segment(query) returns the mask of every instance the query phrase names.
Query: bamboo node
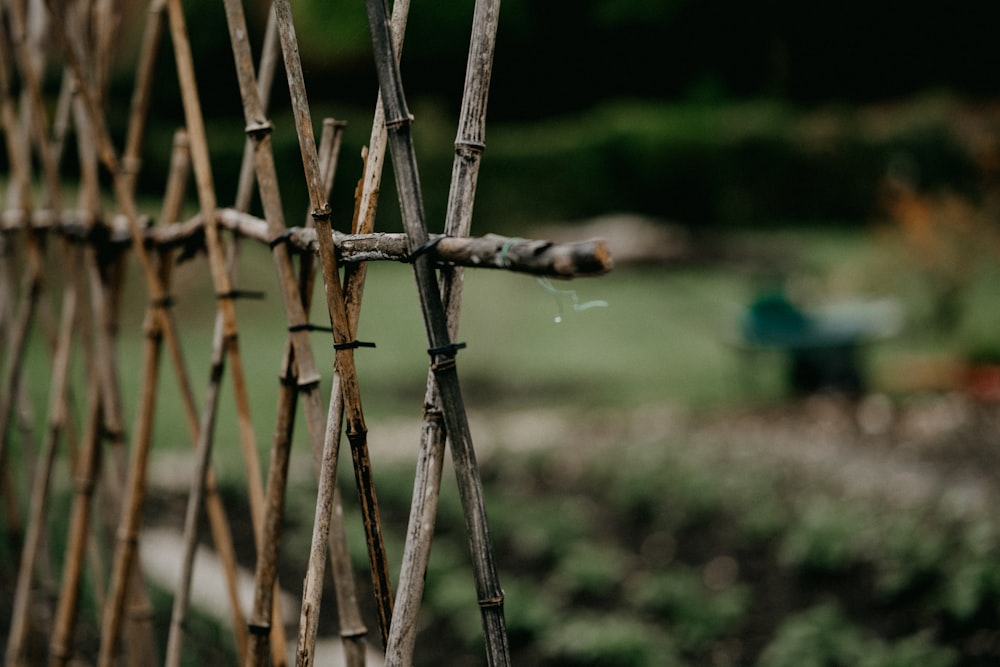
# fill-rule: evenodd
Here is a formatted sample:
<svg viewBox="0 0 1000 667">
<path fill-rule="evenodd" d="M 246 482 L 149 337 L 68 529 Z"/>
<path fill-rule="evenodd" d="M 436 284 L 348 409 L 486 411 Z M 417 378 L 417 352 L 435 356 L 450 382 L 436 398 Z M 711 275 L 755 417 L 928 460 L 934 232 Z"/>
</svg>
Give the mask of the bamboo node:
<svg viewBox="0 0 1000 667">
<path fill-rule="evenodd" d="M 502 591 L 498 595 L 488 598 L 478 600 L 478 603 L 481 609 L 502 607 L 504 602 L 504 595 Z"/>
<path fill-rule="evenodd" d="M 75 480 L 75 492 L 79 495 L 86 497 L 88 497 L 92 495 L 96 487 L 96 482 L 94 479 L 87 477 L 77 477 Z"/>
<path fill-rule="evenodd" d="M 368 630 L 363 625 L 360 629 L 352 630 L 342 630 L 340 633 L 340 637 L 345 640 L 349 640 L 362 639 L 368 635 Z"/>
<path fill-rule="evenodd" d="M 414 116 L 410 113 L 405 116 L 390 120 L 386 120 L 385 125 L 386 129 L 391 131 L 395 130 L 405 125 L 413 124 Z"/>
<path fill-rule="evenodd" d="M 150 307 L 153 309 L 166 309 L 172 307 L 176 302 L 175 297 L 171 295 L 166 295 L 164 296 L 150 301 Z"/>
<path fill-rule="evenodd" d="M 260 636 L 269 636 L 271 627 L 270 624 L 264 624 L 248 623 L 248 631 L 251 635 Z"/>
<path fill-rule="evenodd" d="M 121 159 L 120 167 L 121 173 L 131 176 L 138 174 L 141 170 L 142 162 L 141 158 L 134 156 L 126 156 Z"/>
<path fill-rule="evenodd" d="M 484 142 L 473 141 L 469 141 L 456 141 L 455 146 L 456 152 L 461 152 L 465 150 L 476 153 L 481 153 L 485 151 L 486 145 Z"/>
<path fill-rule="evenodd" d="M 322 207 L 314 209 L 311 213 L 311 216 L 314 222 L 329 222 L 331 215 L 331 210 L 328 203 L 324 202 Z"/>
<path fill-rule="evenodd" d="M 319 385 L 321 380 L 317 377 L 317 378 L 311 380 L 301 381 L 294 383 L 298 390 L 303 391 L 308 390 Z"/>
<path fill-rule="evenodd" d="M 273 125 L 268 121 L 259 121 L 247 125 L 245 131 L 248 136 L 257 141 L 269 135 L 273 130 Z"/>
<path fill-rule="evenodd" d="M 138 545 L 138 535 L 134 533 L 131 533 L 125 530 L 119 530 L 116 535 L 118 542 L 132 546 Z"/>
</svg>

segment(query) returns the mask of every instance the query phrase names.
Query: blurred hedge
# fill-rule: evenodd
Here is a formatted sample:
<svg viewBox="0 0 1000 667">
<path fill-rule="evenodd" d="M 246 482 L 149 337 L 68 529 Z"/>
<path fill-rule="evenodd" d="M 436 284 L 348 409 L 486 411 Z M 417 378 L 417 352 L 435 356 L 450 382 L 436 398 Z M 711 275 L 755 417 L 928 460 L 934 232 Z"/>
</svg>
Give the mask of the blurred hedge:
<svg viewBox="0 0 1000 667">
<path fill-rule="evenodd" d="M 903 105 L 867 109 L 827 108 L 802 112 L 777 102 L 759 101 L 712 105 L 615 102 L 572 117 L 526 124 L 502 124 L 489 128 L 476 207 L 478 228 L 515 230 L 528 221 L 578 219 L 614 211 L 633 211 L 695 227 L 869 220 L 878 213 L 880 189 L 888 176 L 908 179 L 917 189 L 952 189 L 974 198 L 981 195 L 983 131 L 991 138 L 997 136 L 998 119 L 947 98 L 925 98 Z M 439 119 L 431 121 L 430 139 L 421 142 L 422 173 L 431 220 L 441 219 L 451 162 L 450 140 Z M 970 122 L 982 132 L 968 136 Z M 418 116 L 415 133 L 425 120 Z"/>
</svg>

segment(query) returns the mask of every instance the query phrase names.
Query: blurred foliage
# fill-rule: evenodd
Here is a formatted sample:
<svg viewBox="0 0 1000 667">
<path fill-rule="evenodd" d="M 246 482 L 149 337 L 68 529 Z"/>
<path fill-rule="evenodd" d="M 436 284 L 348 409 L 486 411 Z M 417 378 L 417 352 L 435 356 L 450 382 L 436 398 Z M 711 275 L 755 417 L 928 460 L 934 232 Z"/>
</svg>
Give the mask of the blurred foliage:
<svg viewBox="0 0 1000 667">
<path fill-rule="evenodd" d="M 503 0 L 500 11 L 500 26 L 494 76 L 494 113 L 507 118 L 534 118 L 587 108 L 599 100 L 622 96 L 669 99 L 712 92 L 733 97 L 777 95 L 796 102 L 865 101 L 909 95 L 928 88 L 947 88 L 971 94 L 997 93 L 997 81 L 986 74 L 1000 65 L 989 28 L 1000 20 L 1000 10 L 992 3 L 961 0 L 948 12 L 937 12 L 897 3 L 831 2 L 810 3 L 808 8 L 790 0 L 747 3 L 736 0 L 557 0 L 541 3 L 524 0 Z M 456 101 L 462 84 L 473 2 L 439 2 L 412 7 L 403 54 L 404 76 L 411 94 L 440 96 Z M 319 80 L 360 82 L 371 72 L 368 32 L 362 2 L 300 0 L 295 6 L 301 50 L 308 70 Z M 323 97 L 367 103 L 369 90 L 345 90 L 341 85 L 312 87 Z M 262 26 L 263 13 L 254 18 Z"/>
<path fill-rule="evenodd" d="M 477 228 L 516 232 L 526 221 L 576 219 L 613 211 L 634 211 L 695 226 L 868 219 L 878 205 L 879 185 L 887 172 L 903 164 L 915 167 L 922 188 L 944 185 L 964 193 L 977 187 L 978 166 L 951 101 L 997 93 L 995 77 L 982 77 L 1000 57 L 985 26 L 996 25 L 1000 5 L 965 0 L 944 15 L 886 3 L 812 3 L 807 11 L 790 0 L 744 3 L 733 0 L 588 0 L 584 2 L 504 0 L 490 98 L 488 145 L 479 186 Z M 302 0 L 295 4 L 296 24 L 315 123 L 328 114 L 350 121 L 340 178 L 331 201 L 338 221 L 345 227 L 353 210 L 353 190 L 377 90 L 363 5 L 358 2 Z M 412 8 L 402 60 L 431 229 L 442 225 L 472 14 L 472 3 L 441 2 Z M 244 139 L 241 109 L 221 4 L 185 2 L 196 63 L 213 63 L 197 71 L 221 203 L 231 200 Z M 170 49 L 165 47 L 159 60 L 149 143 L 139 187 L 151 196 L 162 192 L 172 131 L 182 117 Z M 298 172 L 299 154 L 280 73 L 273 97 L 275 153 L 283 171 Z M 121 136 L 133 80 L 132 59 L 123 58 L 112 87 L 111 126 Z M 895 121 L 857 111 L 860 104 L 916 96 Z M 282 194 L 292 220 L 301 215 L 307 201 L 302 179 L 284 178 Z M 267 15 L 259 7 L 250 10 L 251 41 L 258 52 Z M 399 224 L 394 202 L 380 208 L 386 230 Z M 927 91 L 944 91 L 928 102 Z"/>
<path fill-rule="evenodd" d="M 931 96 L 896 105 L 871 109 L 825 108 L 805 112 L 776 101 L 763 100 L 706 105 L 690 103 L 610 102 L 575 115 L 527 123 L 496 123 L 489 126 L 477 192 L 474 229 L 515 233 L 541 221 L 575 220 L 617 211 L 634 212 L 704 230 L 746 225 L 825 224 L 832 220 L 862 222 L 885 216 L 886 183 L 903 165 L 916 193 L 947 191 L 976 202 L 983 200 L 983 175 L 978 152 L 996 143 L 1000 120 L 946 96 Z M 412 106 L 416 121 L 413 129 L 429 225 L 433 232 L 443 225 L 453 157 L 454 119 L 439 105 L 422 103 Z M 353 210 L 353 189 L 361 171 L 360 150 L 367 141 L 371 110 L 317 108 L 317 117 L 328 114 L 349 120 L 332 200 L 337 227 L 345 230 Z M 244 143 L 242 125 L 229 119 L 209 121 L 211 151 L 221 203 L 232 200 Z M 152 128 L 141 185 L 151 197 L 161 191 L 172 130 L 160 126 Z M 281 110 L 274 115 L 273 144 L 277 162 L 293 176 L 301 166 L 291 115 Z M 282 178 L 282 197 L 292 223 L 304 215 L 307 195 L 301 178 Z M 393 230 L 400 226 L 390 171 L 386 169 L 379 228 Z M 961 132 L 963 123 L 980 125 L 987 134 L 970 137 Z"/>
<path fill-rule="evenodd" d="M 873 637 L 852 622 L 835 603 L 826 603 L 807 610 L 791 618 L 782 625 L 775 638 L 765 651 L 758 665 L 763 667 L 901 667 L 912 665 L 947 667 L 957 664 L 957 653 L 951 649 L 935 646 L 926 634 L 917 634 L 895 642 L 889 642 Z"/>
<path fill-rule="evenodd" d="M 680 441 L 621 447 L 616 465 L 594 454 L 547 452 L 489 458 L 484 478 L 515 660 L 519 665 L 758 665 L 762 667 L 862 665 L 867 667 L 980 665 L 993 654 L 976 653 L 981 631 L 997 617 L 999 538 L 989 517 L 957 516 L 943 504 L 901 506 L 887 512 L 876 500 L 845 496 L 818 476 L 807 478 L 772 461 L 733 465 L 732 454 L 695 452 Z M 472 582 L 454 573 L 469 566 L 457 492 L 445 484 L 435 544 L 426 581 L 425 626 L 417 643 L 417 664 L 462 664 L 476 661 L 483 647 Z M 762 538 L 753 525 L 763 494 L 790 508 L 771 537 Z M 654 515 L 636 514 L 616 499 L 646 495 L 645 505 L 700 517 L 694 524 L 666 525 Z M 701 489 L 712 484 L 719 501 L 705 508 Z M 525 533 L 548 544 L 526 551 L 521 545 Z M 392 503 L 382 503 L 387 515 L 404 517 Z M 658 475 L 665 482 L 657 489 L 645 482 Z M 670 482 L 684 477 L 693 478 L 686 486 Z"/>
</svg>

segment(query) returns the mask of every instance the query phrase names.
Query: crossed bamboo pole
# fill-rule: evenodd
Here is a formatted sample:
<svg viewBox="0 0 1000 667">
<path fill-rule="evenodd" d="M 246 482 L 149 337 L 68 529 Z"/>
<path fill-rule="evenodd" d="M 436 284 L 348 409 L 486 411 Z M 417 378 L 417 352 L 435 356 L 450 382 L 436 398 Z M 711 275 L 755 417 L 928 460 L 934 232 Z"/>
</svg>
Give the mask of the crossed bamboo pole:
<svg viewBox="0 0 1000 667">
<path fill-rule="evenodd" d="M 225 259 L 214 216 L 216 201 L 192 59 L 182 7 L 179 2 L 167 1 L 167 12 L 179 79 L 187 129 L 191 140 L 191 153 L 200 207 L 208 223 L 204 229 L 213 283 L 217 297 L 222 347 L 229 361 L 241 440 L 245 452 L 256 450 L 255 438 L 250 418 L 245 376 L 240 355 L 234 300 L 240 293 L 233 288 L 230 273 L 231 266 Z M 145 452 L 137 449 L 133 459 L 132 489 L 139 502 L 127 505 L 128 512 L 122 518 L 123 529 L 129 539 L 119 541 L 109 603 L 106 607 L 102 625 L 102 641 L 99 664 L 108 667 L 113 660 L 126 584 L 134 556 L 134 546 L 142 504 L 141 496 L 144 485 Z M 221 359 L 213 368 L 208 397 L 201 424 L 206 427 L 199 431 L 199 441 L 212 438 L 211 425 L 214 421 L 217 393 L 214 389 L 221 379 L 223 365 Z M 243 645 L 242 635 L 237 630 L 237 643 Z M 231 601 L 234 609 L 238 607 L 238 600 Z"/>
<path fill-rule="evenodd" d="M 472 552 L 477 591 L 486 639 L 487 660 L 490 665 L 510 665 L 510 658 L 503 607 L 503 592 L 499 584 L 488 527 L 482 489 L 457 372 L 456 355 L 462 345 L 452 342 L 446 314 L 432 264 L 424 254 L 414 258 L 413 265 L 431 356 L 430 370 L 440 393 L 444 424 L 452 446 L 452 455 Z M 365 0 L 380 86 L 382 92 L 394 170 L 404 225 L 412 253 L 429 241 L 410 127 L 412 118 L 408 111 L 384 0 Z"/>
<path fill-rule="evenodd" d="M 389 30 L 385 17 L 385 5 L 376 8 L 370 1 L 369 6 L 374 41 L 378 44 L 377 57 L 383 90 L 389 90 L 391 99 L 382 118 L 389 118 L 394 154 L 405 158 L 397 158 L 397 180 L 401 184 L 401 196 L 407 233 L 402 240 L 402 250 L 392 259 L 405 258 L 413 261 L 426 324 L 432 362 L 428 383 L 427 412 L 424 434 L 431 444 L 421 444 L 422 460 L 426 449 L 428 459 L 437 459 L 436 481 L 433 470 L 425 481 L 418 479 L 417 488 L 432 489 L 440 484 L 440 462 L 445 430 L 454 442 L 452 449 L 470 533 L 470 541 L 476 561 L 477 586 L 486 630 L 490 664 L 507 664 L 506 634 L 503 627 L 502 594 L 496 578 L 482 504 L 481 489 L 454 367 L 454 357 L 460 346 L 451 342 L 455 336 L 455 319 L 461 280 L 459 271 L 446 266 L 444 270 L 444 283 L 440 288 L 433 278 L 433 266 L 440 262 L 458 261 L 443 251 L 451 245 L 466 253 L 474 239 L 466 240 L 479 153 L 482 147 L 480 126 L 478 130 L 460 127 L 445 236 L 433 238 L 427 234 L 408 130 L 409 116 L 398 80 L 398 68 L 394 72 L 393 34 L 402 32 L 397 26 Z M 412 639 L 393 640 L 395 631 L 406 624 L 402 620 L 398 626 L 396 619 L 412 619 L 411 604 L 397 606 L 390 625 L 387 615 L 392 609 L 393 601 L 387 573 L 374 492 L 370 479 L 370 464 L 367 459 L 366 433 L 353 365 L 353 348 L 365 264 L 347 264 L 344 286 L 340 286 L 337 265 L 347 252 L 352 260 L 367 259 L 365 252 L 381 252 L 380 240 L 357 238 L 373 219 L 377 188 L 365 188 L 359 201 L 353 238 L 337 237 L 329 227 L 328 186 L 324 193 L 319 185 L 324 179 L 324 169 L 315 147 L 303 87 L 298 100 L 302 74 L 289 70 L 289 81 L 293 94 L 293 104 L 299 104 L 297 117 L 300 121 L 299 136 L 304 158 L 314 219 L 320 232 L 304 242 L 307 248 L 318 246 L 327 286 L 328 306 L 334 326 L 334 340 L 338 347 L 335 388 L 326 422 L 308 417 L 319 413 L 318 409 L 306 409 L 314 449 L 317 442 L 316 433 L 322 430 L 324 465 L 320 467 L 335 495 L 335 466 L 342 411 L 348 412 L 348 434 L 355 460 L 355 469 L 369 537 L 369 551 L 380 612 L 380 630 L 390 652 L 397 643 L 402 645 L 400 662 L 404 665 L 412 651 Z M 98 445 L 110 429 L 114 442 L 121 443 L 120 395 L 116 395 L 114 360 L 110 354 L 114 319 L 119 297 L 116 291 L 118 272 L 100 273 L 92 256 L 86 262 L 95 316 L 95 355 L 91 357 L 94 369 L 103 371 L 92 387 L 87 431 L 77 464 L 80 472 L 79 497 L 89 497 L 97 480 L 102 450 Z M 116 196 L 129 228 L 132 246 L 136 247 L 152 298 L 146 326 L 149 339 L 175 336 L 168 309 L 169 293 L 169 247 L 160 247 L 159 264 L 145 257 L 144 241 L 166 230 L 152 230 L 152 234 L 140 228 L 131 194 L 138 165 L 137 153 L 128 150 L 121 160 L 117 161 L 97 110 L 101 107 L 88 90 L 100 90 L 101 86 L 98 80 L 94 85 L 84 83 L 81 98 L 74 106 L 91 123 L 101 161 L 112 171 Z M 216 206 L 202 130 L 200 138 L 195 131 L 194 163 L 202 211 L 200 224 L 203 229 L 219 305 L 219 346 L 215 348 L 213 371 L 220 379 L 226 356 L 235 357 L 234 367 L 239 364 L 236 341 L 235 312 L 231 301 L 237 294 L 232 287 L 231 264 L 219 261 L 222 249 L 217 229 L 228 220 L 235 220 L 232 227 L 257 224 L 233 210 L 232 215 Z M 296 344 L 297 333 L 304 340 L 309 326 L 307 316 L 297 322 L 289 315 L 289 340 L 282 368 L 283 385 L 268 487 L 267 514 L 270 525 L 281 518 L 293 418 L 296 401 L 315 395 L 308 390 L 313 383 L 308 361 L 303 366 L 300 348 L 308 351 L 308 341 Z M 115 573 L 104 615 L 105 619 L 120 615 L 126 590 L 136 590 L 137 570 L 133 565 L 137 528 L 133 523 L 140 515 L 145 484 L 143 478 L 148 447 L 144 432 L 151 424 L 151 416 L 138 418 L 125 512 L 115 555 Z M 200 112 L 192 85 L 193 73 L 182 55 L 186 47 L 186 30 L 183 25 L 183 14 L 178 0 L 154 0 L 150 11 L 169 12 L 188 126 L 200 127 Z M 269 186 L 259 185 L 265 206 L 264 232 L 268 241 L 279 241 L 272 247 L 277 265 L 283 262 L 290 268 L 290 248 L 299 243 L 297 231 L 287 235 L 282 221 L 277 227 L 273 222 L 280 221 L 280 203 L 264 201 Z M 495 248 L 485 254 L 465 254 L 465 260 L 471 265 L 493 265 L 511 269 L 521 252 L 525 256 L 537 254 L 538 246 L 520 239 L 490 240 Z M 305 254 L 297 280 L 278 266 L 279 277 L 284 278 L 282 286 L 286 302 L 286 312 L 299 312 L 308 316 L 307 288 L 311 279 L 310 254 Z M 262 114 L 255 114 L 252 102 L 244 99 L 248 131 L 255 148 L 258 181 L 267 174 L 266 156 L 271 157 L 270 146 L 265 144 L 269 129 Z M 256 598 L 250 628 L 254 638 L 247 663 L 264 658 L 263 653 L 254 650 L 267 644 L 256 639 L 262 631 L 273 631 L 267 605 L 258 605 Z M 408 541 L 401 587 L 406 576 L 421 578 L 426 566 L 426 553 L 419 537 L 412 544 Z M 111 623 L 103 634 L 101 664 L 109 664 L 117 643 L 118 621 Z M 293 31 L 281 34 L 287 64 L 298 65 Z M 463 101 L 463 124 L 469 118 L 485 119 L 485 88 L 488 83 L 488 70 L 485 84 L 479 83 L 483 92 L 479 109 L 473 109 L 468 115 Z M 158 367 L 154 352 L 160 349 L 150 344 L 147 348 L 146 361 L 147 375 L 155 377 Z M 17 217 L 30 231 L 39 214 L 25 207 Z M 265 548 L 276 552 L 278 533 L 265 526 Z M 64 218 L 61 204 L 50 202 L 50 218 L 55 225 Z M 198 479 L 206 477 L 206 485 L 211 486 L 206 454 L 197 472 Z M 95 61 L 104 62 L 110 52 L 107 40 L 95 52 Z M 206 453 L 211 446 L 211 428 L 204 423 L 197 432 L 200 438 L 207 438 Z M 408 596 L 419 603 L 420 590 L 406 586 L 406 594 L 400 592 L 401 599 Z M 287 2 L 279 2 L 279 10 L 284 12 L 285 25 L 292 26 Z M 273 593 L 273 587 L 259 585 L 265 577 L 258 576 L 258 592 L 263 591 L 262 599 Z M 88 206 L 90 224 L 95 225 L 99 216 L 96 209 Z M 375 250 L 350 251 L 350 247 L 358 248 L 374 240 Z M 382 156 L 369 153 L 367 165 L 379 164 Z M 214 408 L 206 406 L 201 419 L 214 418 Z M 480 5 L 485 7 L 491 3 L 477 3 L 476 31 L 480 25 Z M 149 397 L 141 400 L 142 408 L 151 408 L 155 401 Z M 64 319 L 74 305 L 64 297 Z M 421 509 L 423 516 L 433 516 L 433 505 Z M 179 350 L 174 337 L 168 347 L 172 353 Z M 491 11 L 494 31 L 496 5 L 494 1 Z M 69 68 L 81 72 L 84 68 L 72 62 Z M 137 124 L 131 123 L 128 144 L 132 144 L 132 132 Z M 366 165 L 366 179 L 376 171 Z M 248 413 L 242 414 L 244 428 L 249 422 Z M 57 196 L 58 175 L 51 191 Z M 411 550 L 415 565 L 407 565 Z M 78 524 L 86 529 L 90 522 L 85 520 Z M 489 52 L 491 57 L 492 37 L 488 36 Z M 100 8 L 105 10 L 111 4 L 101 3 Z M 219 272 L 220 262 L 225 268 L 225 274 Z M 43 450 L 43 468 L 48 449 Z M 411 521 L 417 516 L 415 503 Z M 227 285 L 220 275 L 228 277 L 230 281 Z M 212 404 L 217 399 L 209 398 L 205 403 Z M 479 50 L 477 58 L 482 59 L 484 52 Z M 324 512 L 330 514 L 329 506 L 324 505 Z M 318 605 L 309 612 L 318 614 Z M 467 99 L 471 87 L 467 79 Z M 73 59 L 67 47 L 67 60 Z M 82 508 L 89 512 L 89 501 Z M 234 37 L 234 53 L 237 49 L 237 41 Z M 474 57 L 470 51 L 470 69 Z M 247 90 L 241 77 L 241 89 Z M 31 512 L 33 517 L 35 504 L 33 499 Z M 601 255 L 600 248 L 591 254 Z M 394 10 L 404 3 L 396 2 Z M 474 34 L 474 50 L 478 35 Z M 317 506 L 317 518 L 322 514 Z M 303 603 L 303 615 L 308 606 Z M 154 298 L 158 292 L 163 299 Z M 436 303 L 432 293 L 438 294 Z M 242 374 L 234 368 L 234 375 Z M 84 188 L 89 193 L 96 189 Z"/>
<path fill-rule="evenodd" d="M 335 371 L 331 396 L 328 427 L 329 436 L 323 448 L 310 553 L 303 590 L 296 655 L 296 667 L 305 667 L 313 664 L 322 596 L 325 559 L 323 552 L 330 535 L 336 535 L 343 531 L 339 492 L 336 480 L 337 460 L 345 409 L 344 378 L 339 368 Z M 362 179 L 358 187 L 352 231 L 356 234 L 373 232 L 386 143 L 386 134 L 380 94 L 376 102 L 368 148 L 363 152 L 364 164 Z M 366 273 L 367 263 L 363 262 L 345 267 L 343 290 L 347 321 L 347 337 L 353 340 L 356 335 Z M 394 4 L 392 20 L 396 30 L 397 49 L 401 49 L 409 8 L 409 0 L 399 0 Z M 351 667 L 365 664 L 364 647 L 360 645 L 361 637 L 345 638 L 345 658 Z M 331 542 L 334 581 L 351 578 L 349 567 L 337 564 L 345 561 Z M 337 602 L 343 619 L 343 609 L 351 600 L 345 601 L 338 586 Z M 362 627 L 359 615 L 347 618 L 354 625 Z M 387 644 L 391 629 L 382 640 Z"/>
<path fill-rule="evenodd" d="M 435 375 L 433 371 L 428 373 L 423 425 L 400 575 L 397 603 L 386 653 L 386 665 L 403 667 L 412 664 L 416 637 L 418 616 L 430 554 L 441 482 L 446 434 L 442 422 L 443 406 Z M 485 146 L 486 111 L 499 11 L 499 0 L 476 0 L 466 75 L 445 224 L 445 233 L 454 236 L 469 236 L 479 163 Z M 441 270 L 441 297 L 447 316 L 448 333 L 452 340 L 457 336 L 463 277 L 461 267 L 451 267 Z M 456 459 L 456 471 L 461 462 Z"/>
<path fill-rule="evenodd" d="M 221 311 L 217 315 L 213 338 L 209 389 L 196 443 L 196 464 L 190 487 L 184 525 L 182 565 L 172 610 L 165 665 L 176 665 L 180 663 L 184 628 L 187 616 L 197 536 L 197 519 L 210 488 L 210 458 L 214 437 L 214 426 L 219 394 L 219 386 L 223 375 L 225 349 Z M 259 542 L 264 503 L 259 461 L 256 450 L 244 437 L 242 443 L 248 481 L 248 493 L 255 539 Z M 262 56 L 260 80 L 254 84 L 260 88 L 262 97 L 269 97 L 275 67 L 273 21 L 269 21 L 269 25 Z M 251 155 L 252 147 L 248 139 L 238 185 L 236 206 L 243 210 L 249 208 L 254 178 Z M 234 623 L 238 653 L 242 657 L 245 653 L 248 634 L 241 608 Z M 272 642 L 277 664 L 282 664 L 285 648 L 284 628 L 279 622 L 273 630 L 274 637 Z M 227 259 L 227 271 L 234 276 L 238 237 L 234 237 Z M 232 605 L 239 609 L 240 604 L 237 598 Z"/>
<path fill-rule="evenodd" d="M 148 97 L 152 57 L 144 57 L 141 62 L 147 65 L 140 68 L 140 83 L 133 101 L 128 147 L 129 153 L 119 162 L 110 143 L 96 102 L 85 86 L 81 86 L 80 95 L 87 119 L 91 122 L 101 160 L 113 175 L 116 198 L 128 221 L 155 311 L 161 319 L 162 331 L 178 370 L 189 415 L 193 404 L 184 372 L 173 321 L 167 308 L 169 304 L 165 289 L 144 249 L 131 192 L 138 163 L 138 154 Z M 71 527 L 71 549 L 68 557 L 53 640 L 53 664 L 64 664 L 69 655 L 68 641 L 75 623 L 77 592 L 86 528 L 89 522 L 89 501 L 98 459 L 97 453 L 84 447 L 85 455 L 80 465 L 81 490 L 74 505 L 76 519 Z M 227 566 L 230 589 L 234 591 L 233 561 L 231 541 L 217 495 L 213 494 L 209 512 L 217 545 Z M 124 600 L 125 579 L 128 575 L 135 546 L 134 534 L 126 533 L 117 567 L 119 574 L 113 581 L 114 610 L 119 618 Z M 85 81 L 83 67 L 76 61 L 58 13 L 50 6 L 51 14 L 70 67 L 79 81 Z M 156 23 L 162 14 L 162 3 L 154 3 L 150 9 L 149 21 Z M 147 23 L 146 42 L 158 40 L 159 29 Z M 127 530 L 135 525 L 137 512 L 130 509 L 126 517 L 131 523 Z M 87 446 L 93 446 L 95 426 L 88 431 Z M 223 547 L 228 540 L 229 549 Z M 98 362 L 97 367 L 107 367 Z M 138 507 L 130 503 L 129 508 Z"/>
<path fill-rule="evenodd" d="M 26 18 L 23 7 L 13 2 L 10 16 L 15 45 L 16 58 L 26 89 L 23 110 L 30 114 L 30 120 L 25 120 L 36 143 L 36 151 L 40 158 L 48 187 L 50 202 L 57 211 L 60 207 L 58 168 L 54 153 L 44 133 L 48 126 L 46 113 L 42 104 L 37 68 L 41 66 L 41 59 L 31 52 L 26 37 Z M 91 417 L 95 424 L 100 417 L 104 422 L 105 430 L 110 433 L 112 445 L 121 456 L 120 403 L 116 402 L 119 393 L 115 384 L 112 360 L 108 356 L 115 319 L 106 307 L 105 285 L 101 276 L 97 275 L 96 266 L 91 265 L 88 274 L 91 281 L 91 293 L 95 308 L 102 315 L 98 318 L 96 351 L 101 357 L 102 375 L 95 392 L 102 394 L 100 403 L 95 403 Z M 18 153 L 23 157 L 27 149 L 25 141 Z M 11 142 L 20 143 L 16 135 L 8 135 Z M 9 118 L 9 106 L 5 105 L 5 117 Z M 27 302 L 33 307 L 36 299 L 32 297 Z M 23 180 L 23 169 L 19 168 L 19 179 Z M 41 4 L 34 4 L 33 9 L 37 11 Z M 23 206 L 26 200 L 21 196 Z"/>
<path fill-rule="evenodd" d="M 371 475 L 371 467 L 367 449 L 367 438 L 352 351 L 358 344 L 351 335 L 330 229 L 330 210 L 323 188 L 323 177 L 315 144 L 289 3 L 280 0 L 273 5 L 278 24 L 285 66 L 310 198 L 314 223 L 317 229 L 328 310 L 333 328 L 337 371 L 341 378 L 341 395 L 348 417 L 347 433 L 352 452 L 355 474 L 366 533 L 373 588 L 383 642 L 388 636 L 392 597 L 377 502 Z M 339 423 L 332 411 L 325 428 L 320 483 L 326 496 L 330 484 L 334 484 L 339 440 Z M 276 553 L 269 551 L 258 557 L 253 618 L 267 623 L 266 597 L 276 561 Z M 268 487 L 282 498 L 287 477 L 288 451 L 275 446 Z M 252 638 L 248 665 L 259 664 L 264 645 L 262 633 Z M 282 506 L 276 503 L 274 512 L 269 514 L 266 528 L 268 534 L 279 535 Z M 331 507 L 325 506 L 320 512 L 329 512 Z"/>
</svg>

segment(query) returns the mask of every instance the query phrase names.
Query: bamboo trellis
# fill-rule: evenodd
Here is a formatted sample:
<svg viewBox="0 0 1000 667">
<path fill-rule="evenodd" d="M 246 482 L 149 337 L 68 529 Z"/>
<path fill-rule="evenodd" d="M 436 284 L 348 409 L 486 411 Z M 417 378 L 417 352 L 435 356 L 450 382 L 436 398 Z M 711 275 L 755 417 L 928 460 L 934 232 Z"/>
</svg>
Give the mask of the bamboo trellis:
<svg viewBox="0 0 1000 667">
<path fill-rule="evenodd" d="M 349 230 L 335 231 L 329 203 L 345 123 L 328 118 L 316 143 L 289 0 L 274 0 L 256 68 L 241 0 L 223 0 L 244 115 L 245 149 L 233 205 L 220 206 L 199 97 L 188 27 L 181 0 L 150 0 L 144 19 L 124 146 L 119 152 L 107 127 L 113 100 L 107 82 L 124 30 L 120 3 L 109 0 L 0 0 L 0 119 L 8 169 L 0 229 L 0 371 L 0 481 L 6 552 L 17 556 L 3 571 L 17 572 L 4 663 L 66 665 L 76 657 L 95 659 L 101 666 L 158 664 L 157 645 L 164 645 L 167 665 L 180 665 L 200 514 L 205 513 L 224 572 L 238 660 L 245 665 L 313 663 L 327 557 L 333 574 L 346 664 L 364 665 L 367 639 L 348 553 L 336 478 L 340 438 L 346 432 L 365 530 L 378 634 L 387 665 L 411 665 L 447 439 L 467 525 L 488 665 L 510 665 L 503 606 L 477 464 L 459 382 L 456 335 L 464 267 L 483 267 L 568 278 L 607 272 L 612 261 L 602 241 L 561 244 L 496 236 L 470 237 L 472 210 L 485 136 L 485 117 L 500 1 L 476 0 L 444 233 L 429 234 L 398 63 L 410 3 L 396 0 L 390 18 L 384 0 L 366 0 L 380 90 Z M 392 589 L 354 360 L 357 329 L 368 261 L 408 261 L 414 270 L 430 358 L 413 500 L 396 593 Z M 163 351 L 173 369 L 195 455 L 185 517 L 183 554 L 169 627 L 161 638 L 151 622 L 151 606 L 138 558 Z M 237 286 L 240 240 L 269 246 L 287 327 L 270 459 L 265 471 L 259 459 L 241 350 L 236 300 L 251 295 Z M 293 425 L 300 402 L 319 478 L 314 523 L 294 652 L 287 642 L 275 591 Z M 223 377 L 231 384 L 257 552 L 253 604 L 244 610 L 237 593 L 235 548 L 211 464 Z M 144 152 L 166 148 L 145 145 L 152 87 L 155 68 L 165 33 L 169 34 L 185 122 L 175 135 L 170 168 L 155 225 L 136 205 L 136 183 Z M 216 312 L 208 387 L 197 403 L 171 298 L 174 260 L 204 249 Z M 280 56 L 286 76 L 309 196 L 305 224 L 287 227 L 266 111 Z M 134 426 L 126 429 L 117 353 L 125 266 L 134 256 L 148 297 Z M 53 471 L 64 445 L 75 483 L 60 574 L 49 558 L 47 530 Z M 311 343 L 310 299 L 317 269 L 322 277 L 335 357 L 327 405 Z M 51 355 L 43 430 L 34 433 L 24 360 L 30 338 L 42 338 Z M 390 148 L 405 234 L 376 233 L 375 220 L 386 148 Z M 85 656 L 75 638 L 85 575 L 93 592 L 101 629 L 97 655 Z M 192 171 L 199 212 L 181 221 L 187 183 Z M 41 657 L 26 646 L 31 628 L 49 639 Z M 83 359 L 87 381 L 75 383 L 69 370 L 74 356 Z M 31 479 L 26 503 L 16 492 L 16 478 Z M 77 165 L 64 165 L 69 140 L 76 141 Z M 61 286 L 48 279 L 50 262 L 60 264 Z M 72 179 L 77 201 L 70 205 L 61 189 Z M 53 70 L 62 74 L 58 93 L 47 83 Z M 255 191 L 264 217 L 249 213 Z M 82 424 L 74 419 L 82 399 Z"/>
</svg>

